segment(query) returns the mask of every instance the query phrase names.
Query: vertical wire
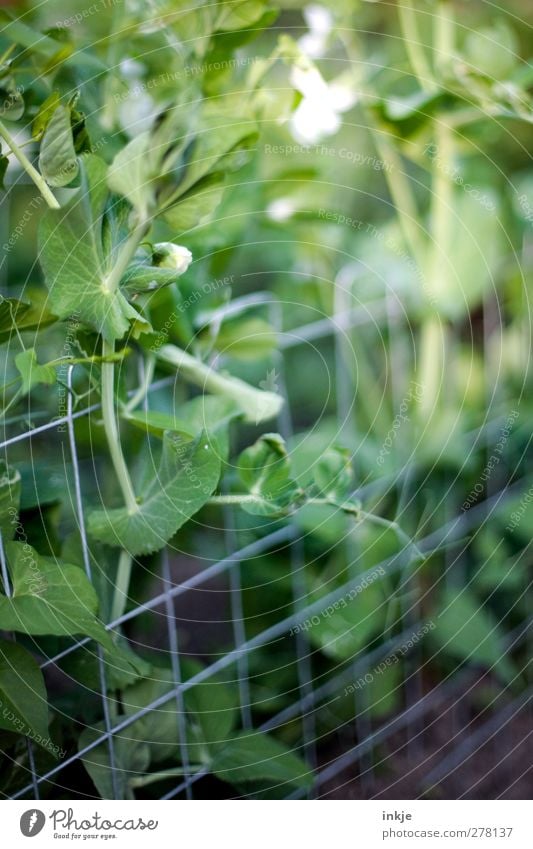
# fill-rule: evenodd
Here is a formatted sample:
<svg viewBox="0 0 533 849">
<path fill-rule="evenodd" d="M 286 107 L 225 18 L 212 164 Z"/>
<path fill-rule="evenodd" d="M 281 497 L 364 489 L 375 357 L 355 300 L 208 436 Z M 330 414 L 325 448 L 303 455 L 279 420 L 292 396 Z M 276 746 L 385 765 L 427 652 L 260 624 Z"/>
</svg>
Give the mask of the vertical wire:
<svg viewBox="0 0 533 849">
<path fill-rule="evenodd" d="M 246 641 L 246 632 L 242 593 L 241 562 L 238 558 L 229 571 L 230 595 L 230 604 L 234 644 L 237 651 Z M 248 653 L 244 652 L 239 654 L 236 663 L 241 720 L 244 730 L 252 729 L 251 703 L 249 663 Z M 224 535 L 226 546 L 228 552 L 235 551 L 237 547 L 237 538 L 234 528 L 235 516 L 233 508 L 229 505 L 225 505 L 223 509 L 224 529 Z"/>
<path fill-rule="evenodd" d="M 74 366 L 69 366 L 67 374 L 67 427 L 74 479 L 76 507 L 84 568 L 88 580 L 92 582 L 92 572 L 89 549 L 86 535 L 78 456 L 73 417 L 73 404 L 72 377 Z M 114 798 L 118 798 L 118 790 L 114 744 L 114 740 L 111 731 L 112 726 L 109 703 L 107 695 L 108 690 L 104 656 L 102 647 L 97 645 L 97 651 L 100 691 L 103 713 L 105 731 L 106 731 L 112 787 Z"/>
<path fill-rule="evenodd" d="M 187 745 L 187 730 L 184 698 L 181 686 L 183 682 L 182 676 L 176 618 L 174 600 L 168 594 L 165 599 L 165 608 L 167 627 L 167 631 L 174 687 L 176 688 L 175 700 L 176 700 L 178 732 L 180 754 L 183 766 L 183 783 L 185 787 L 186 796 L 189 801 L 193 798 L 189 755 Z M 165 548 L 162 555 L 163 584 L 166 593 L 170 590 L 172 583 L 167 548 Z"/>
<path fill-rule="evenodd" d="M 187 799 L 192 800 L 193 796 L 192 789 L 190 763 L 188 748 L 185 702 L 182 688 L 183 678 L 182 674 L 174 599 L 169 594 L 173 585 L 168 555 L 168 550 L 166 546 L 161 555 L 163 590 L 165 594 L 165 617 L 173 683 L 175 690 L 175 695 L 179 749 L 183 767 L 183 782 Z M 145 367 L 143 357 L 138 358 L 138 381 L 140 386 L 144 386 L 145 378 Z M 143 399 L 143 411 L 148 413 L 149 407 L 148 392 Z"/>
</svg>

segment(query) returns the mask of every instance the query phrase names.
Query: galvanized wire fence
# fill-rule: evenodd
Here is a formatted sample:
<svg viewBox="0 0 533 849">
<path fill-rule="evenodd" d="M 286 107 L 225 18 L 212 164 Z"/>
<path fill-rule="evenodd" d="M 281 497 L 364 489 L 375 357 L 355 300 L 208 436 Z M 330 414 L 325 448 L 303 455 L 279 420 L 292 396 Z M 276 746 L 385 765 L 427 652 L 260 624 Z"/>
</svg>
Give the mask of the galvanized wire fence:
<svg viewBox="0 0 533 849">
<path fill-rule="evenodd" d="M 336 701 L 346 685 L 370 671 L 397 650 L 423 624 L 416 568 L 404 574 L 404 550 L 365 571 L 349 575 L 345 582 L 318 599 L 310 600 L 306 594 L 306 534 L 293 521 L 241 547 L 231 507 L 226 507 L 224 518 L 224 541 L 228 554 L 176 583 L 167 552 L 163 552 L 160 589 L 105 626 L 114 631 L 144 615 L 163 617 L 165 623 L 166 651 L 171 665 L 173 684 L 169 691 L 132 715 L 116 717 L 110 709 L 106 665 L 101 649 L 97 649 L 103 731 L 97 739 L 40 774 L 36 768 L 32 743 L 28 743 L 28 782 L 10 797 L 38 799 L 44 784 L 47 793 L 60 788 L 63 772 L 104 742 L 107 747 L 113 792 L 116 799 L 118 790 L 115 739 L 142 717 L 175 702 L 183 777 L 161 798 L 194 798 L 195 786 L 209 770 L 191 765 L 187 742 L 185 693 L 229 669 L 238 685 L 241 727 L 274 732 L 299 720 L 298 750 L 315 770 L 314 793 L 320 794 L 323 786 L 355 766 L 365 795 L 373 795 L 373 770 L 379 762 L 379 746 L 402 729 L 414 746 L 424 745 L 424 721 L 433 710 L 448 701 L 461 699 L 473 684 L 468 671 L 452 675 L 425 693 L 420 648 L 415 645 L 405 667 L 402 711 L 378 726 L 357 703 L 354 741 L 340 754 L 323 754 L 317 718 L 319 711 Z M 396 634 L 371 650 L 356 652 L 350 662 L 331 669 L 327 675 L 316 671 L 313 659 L 316 652 L 304 631 L 290 632 L 302 621 L 320 615 L 329 606 L 374 578 L 379 567 L 379 581 L 400 573 L 400 589 L 412 589 L 412 595 L 405 593 Z M 354 328 L 385 321 L 391 340 L 402 331 L 402 315 L 389 297 L 350 309 L 350 289 L 341 282 L 335 315 L 280 334 L 278 363 L 280 391 L 284 392 L 283 357 L 289 349 L 333 336 L 335 344 L 335 378 L 340 440 L 343 428 L 357 430 L 357 397 L 348 361 L 350 354 L 347 333 Z M 188 679 L 181 668 L 185 652 L 181 642 L 195 626 L 181 621 L 176 602 L 192 591 L 207 588 L 212 580 L 223 576 L 227 579 L 233 646 Z M 243 599 L 242 568 L 255 557 L 268 555 L 274 558 L 282 552 L 290 561 L 292 606 L 289 614 L 280 611 L 279 620 L 250 637 L 247 633 Z M 11 433 L 9 422 L 4 423 L 5 437 L 0 446 L 8 463 L 13 449 L 40 439 L 60 439 L 57 425 L 66 425 L 67 440 L 61 444 L 64 460 L 72 470 L 72 500 L 80 535 L 85 572 L 91 580 L 92 558 L 85 531 L 84 495 L 76 435 L 78 421 L 98 411 L 98 404 L 74 411 L 72 390 L 73 366 L 68 369 L 67 415 L 18 433 Z M 274 648 L 286 640 L 294 652 L 298 680 L 291 703 L 263 722 L 254 714 L 251 690 L 251 661 L 258 650 Z M 465 535 L 484 524 L 511 494 L 523 491 L 524 481 L 518 480 L 510 487 L 505 486 L 466 512 L 457 511 L 438 528 L 417 541 L 418 550 L 427 556 L 443 546 L 448 550 L 447 570 L 453 570 L 466 549 Z M 415 466 L 407 450 L 400 473 L 361 486 L 354 495 L 360 498 L 393 489 L 404 495 Z M 469 744 L 469 752 L 478 740 L 487 739 L 504 722 L 532 700 L 529 691 L 482 722 Z M 87 638 L 76 640 L 56 654 L 42 659 L 42 670 L 60 669 L 61 661 L 91 641 Z M 428 786 L 436 782 L 467 752 L 460 742 L 441 765 L 428 775 Z M 497 417 L 468 435 L 472 447 L 489 440 L 502 424 L 502 417 Z M 281 433 L 289 440 L 293 435 L 289 398 L 278 425 Z M 402 359 L 393 357 L 392 386 L 400 386 L 405 376 L 397 373 Z M 0 555 L 4 593 L 11 589 L 2 545 Z M 509 635 L 510 650 L 527 636 L 527 626 Z M 405 504 L 400 500 L 396 518 L 401 524 L 403 511 L 410 509 L 407 495 Z M 271 296 L 258 294 L 253 301 L 270 304 Z M 170 382 L 170 377 L 152 385 L 152 392 Z M 279 316 L 274 311 L 271 317 L 279 326 Z M 354 544 L 347 539 L 342 546 Z M 302 796 L 297 791 L 290 798 Z"/>
</svg>

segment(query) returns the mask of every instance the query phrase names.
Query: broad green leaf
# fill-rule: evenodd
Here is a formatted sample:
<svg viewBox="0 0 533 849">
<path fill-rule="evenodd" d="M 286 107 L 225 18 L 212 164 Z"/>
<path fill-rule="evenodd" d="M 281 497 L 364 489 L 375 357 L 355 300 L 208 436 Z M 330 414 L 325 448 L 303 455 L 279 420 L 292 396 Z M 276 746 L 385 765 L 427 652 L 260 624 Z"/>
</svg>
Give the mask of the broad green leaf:
<svg viewBox="0 0 533 849">
<path fill-rule="evenodd" d="M 153 213 L 155 204 L 155 187 L 154 182 L 159 175 L 160 167 L 160 158 L 153 147 L 151 133 L 145 132 L 137 136 L 124 147 L 115 157 L 108 173 L 108 184 L 112 191 L 125 197 L 137 211 L 141 219 L 145 220 Z"/>
<path fill-rule="evenodd" d="M 161 457 L 158 469 L 147 469 L 147 479 L 139 490 L 138 510 L 131 513 L 125 508 L 94 511 L 89 515 L 88 524 L 89 533 L 97 540 L 111 545 L 123 547 L 133 555 L 147 554 L 161 549 L 183 524 L 191 518 L 205 503 L 216 488 L 220 474 L 220 459 L 218 449 L 204 432 L 195 441 L 189 441 L 179 434 L 165 432 L 163 439 Z"/>
<path fill-rule="evenodd" d="M 229 95 L 218 98 L 213 98 L 204 102 L 194 138 L 184 151 L 180 165 L 177 170 L 178 180 L 162 190 L 159 199 L 159 206 L 166 216 L 176 203 L 186 196 L 190 198 L 192 189 L 203 191 L 206 185 L 205 179 L 211 175 L 213 187 L 228 173 L 241 168 L 247 158 L 247 151 L 257 138 L 256 125 L 249 102 L 236 95 Z"/>
<path fill-rule="evenodd" d="M 46 689 L 42 672 L 33 657 L 22 647 L 15 643 L 0 639 L 0 728 L 30 737 L 48 749 L 50 744 L 48 733 L 48 709 Z"/>
<path fill-rule="evenodd" d="M 378 635 L 384 627 L 387 609 L 382 589 L 376 580 L 350 597 L 349 593 L 342 597 L 337 606 L 324 604 L 324 611 L 312 619 L 310 626 L 305 634 L 311 643 L 321 649 L 324 654 L 336 660 L 353 660 L 364 647 L 370 642 L 371 638 Z M 313 600 L 322 596 L 316 594 Z"/>
<path fill-rule="evenodd" d="M 189 190 L 180 196 L 179 200 L 169 209 L 165 213 L 165 219 L 169 225 L 179 233 L 185 232 L 207 222 L 221 202 L 225 189 L 226 183 L 225 174 L 216 173 L 208 175 L 199 181 Z"/>
<path fill-rule="evenodd" d="M 353 485 L 353 470 L 351 464 L 351 454 L 349 450 L 337 446 L 326 450 L 318 459 L 314 467 L 314 479 L 318 495 L 336 501 L 344 499 L 349 493 Z"/>
<path fill-rule="evenodd" d="M 60 42 L 49 36 L 35 30 L 22 21 L 19 17 L 12 19 L 4 13 L 0 13 L 0 20 L 2 24 L 2 33 L 3 37 L 25 48 L 29 51 L 37 53 L 53 60 L 61 54 L 64 46 Z M 101 71 L 106 69 L 104 63 L 95 55 L 84 50 L 77 49 L 74 54 L 65 59 L 69 65 L 77 69 L 81 66 L 95 70 Z"/>
<path fill-rule="evenodd" d="M 34 387 L 40 384 L 51 385 L 55 384 L 57 377 L 55 367 L 48 365 L 42 365 L 38 364 L 35 349 L 29 348 L 15 356 L 15 365 L 21 376 L 22 380 L 22 391 L 24 395 L 28 394 Z"/>
<path fill-rule="evenodd" d="M 105 668 L 108 696 L 111 700 L 113 691 L 122 690 L 139 680 L 151 674 L 151 664 L 135 654 L 128 644 L 123 638 L 119 638 L 112 650 L 104 648 L 102 656 Z M 77 650 L 72 652 L 62 659 L 59 664 L 66 674 L 90 689 L 94 690 L 100 688 L 100 671 L 98 658 L 94 651 L 91 647 L 82 646 Z"/>
<path fill-rule="evenodd" d="M 3 78 L 0 84 L 0 116 L 1 120 L 18 121 L 24 113 L 25 106 L 23 97 L 20 89 L 11 78 L 8 76 Z"/>
<path fill-rule="evenodd" d="M 493 80 L 505 80 L 511 75 L 514 69 L 520 62 L 520 45 L 514 32 L 504 20 L 498 20 L 491 28 L 478 29 L 468 33 L 465 44 L 465 57 L 476 74 L 484 75 Z"/>
<path fill-rule="evenodd" d="M 120 289 L 111 292 L 106 286 L 106 279 L 111 270 L 113 256 L 111 252 L 105 254 L 102 241 L 103 219 L 107 201 L 106 166 L 98 157 L 92 155 L 84 157 L 81 169 L 81 186 L 75 197 L 60 211 L 48 210 L 41 221 L 40 232 L 40 259 L 49 291 L 51 309 L 61 318 L 67 318 L 74 314 L 108 340 L 122 338 L 133 321 L 135 330 L 142 332 L 150 326 L 127 301 Z"/>
<path fill-rule="evenodd" d="M 222 780 L 236 786 L 256 783 L 266 786 L 310 787 L 313 782 L 312 773 L 302 759 L 281 743 L 268 735 L 258 732 L 240 732 L 225 747 L 216 754 L 212 766 L 213 773 Z"/>
<path fill-rule="evenodd" d="M 14 536 L 18 520 L 18 513 L 21 491 L 21 476 L 19 471 L 15 468 L 7 465 L 4 460 L 0 460 L 0 528 L 4 541 L 10 539 Z"/>
<path fill-rule="evenodd" d="M 73 141 L 70 113 L 69 108 L 59 104 L 47 124 L 40 146 L 39 165 L 41 173 L 49 185 L 55 187 L 67 186 L 77 175 L 79 171 L 79 166 Z"/>
<path fill-rule="evenodd" d="M 131 800 L 135 799 L 132 783 L 136 778 L 143 777 L 147 772 L 150 761 L 150 752 L 148 744 L 140 738 L 135 736 L 135 731 L 127 727 L 123 732 L 113 734 L 114 769 L 111 767 L 108 744 L 106 740 L 92 749 L 82 757 L 82 761 L 102 799 L 108 799 Z M 81 733 L 78 744 L 79 751 L 103 736 L 104 726 L 101 722 L 94 728 L 87 728 Z M 113 785 L 112 774 L 114 774 L 116 783 L 116 792 Z"/>
<path fill-rule="evenodd" d="M 215 396 L 205 395 L 191 400 L 182 406 L 176 411 L 176 415 L 157 411 L 139 411 L 127 414 L 127 420 L 139 428 L 162 438 L 165 431 L 172 431 L 180 433 L 189 438 L 193 438 L 203 431 L 207 431 L 214 436 L 222 458 L 227 458 L 229 446 L 228 429 L 231 421 L 243 415 L 236 403 L 230 399 Z"/>
<path fill-rule="evenodd" d="M 238 707 L 239 703 L 237 686 L 225 682 L 215 676 L 195 685 L 184 693 L 185 705 L 188 711 L 189 723 L 195 728 L 197 739 L 201 741 L 210 758 L 223 746 L 227 743 L 238 721 L 239 712 Z M 183 669 L 189 677 L 200 671 L 202 667 L 194 661 L 186 660 Z"/>
<path fill-rule="evenodd" d="M 20 542 L 9 542 L 6 546 L 6 553 L 12 585 L 12 597 L 0 596 L 0 629 L 11 630 L 36 636 L 45 635 L 63 636 L 80 635 L 89 636 L 111 651 L 113 647 L 111 636 L 97 618 L 97 596 L 81 568 L 39 555 L 29 544 Z"/>
<path fill-rule="evenodd" d="M 226 3 L 220 4 L 220 11 L 214 27 L 216 31 L 230 32 L 242 29 L 249 28 L 258 21 L 259 21 L 268 9 L 268 3 L 263 2 L 263 0 L 242 0 L 239 2 L 230 4 Z"/>
<path fill-rule="evenodd" d="M 23 332 L 33 330 L 39 330 L 56 322 L 57 318 L 49 312 L 44 304 L 39 303 L 37 298 L 35 304 L 31 304 L 15 299 L 7 299 L 0 300 L 0 344 L 11 339 L 16 330 Z"/>
<path fill-rule="evenodd" d="M 289 461 L 284 441 L 278 434 L 264 434 L 256 443 L 241 453 L 237 463 L 240 480 L 251 497 L 250 501 L 243 502 L 242 507 L 248 512 L 256 515 L 273 516 L 284 512 L 298 497 L 300 491 L 291 476 Z"/>
<path fill-rule="evenodd" d="M 151 711 L 130 726 L 131 732 L 148 745 L 150 752 L 150 759 L 155 762 L 166 760 L 177 756 L 176 749 L 179 743 L 177 706 L 176 699 L 171 699 L 160 707 Z M 133 716 L 157 699 L 170 692 L 175 687 L 172 670 L 152 667 L 147 676 L 128 687 L 122 695 L 122 703 L 125 716 Z"/>
<path fill-rule="evenodd" d="M 460 660 L 490 668 L 505 681 L 509 682 L 515 678 L 516 670 L 508 656 L 504 632 L 492 612 L 467 589 L 459 588 L 455 590 L 449 589 L 442 593 L 439 600 L 439 609 L 434 619 L 435 628 L 431 630 L 428 638 L 446 653 Z"/>
</svg>

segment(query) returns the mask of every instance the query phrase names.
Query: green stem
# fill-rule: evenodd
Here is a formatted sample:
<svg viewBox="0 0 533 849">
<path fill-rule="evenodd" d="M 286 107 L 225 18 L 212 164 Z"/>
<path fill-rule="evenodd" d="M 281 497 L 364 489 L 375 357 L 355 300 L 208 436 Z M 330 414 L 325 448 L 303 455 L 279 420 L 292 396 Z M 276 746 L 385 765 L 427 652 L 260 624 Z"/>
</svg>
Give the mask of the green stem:
<svg viewBox="0 0 533 849">
<path fill-rule="evenodd" d="M 128 512 L 133 513 L 139 509 L 125 459 L 122 451 L 115 407 L 114 380 L 115 366 L 113 359 L 115 352 L 113 342 L 103 339 L 102 346 L 102 355 L 111 361 L 102 363 L 101 382 L 101 396 L 104 427 L 112 461 Z M 117 289 L 123 276 L 139 245 L 149 229 L 149 223 L 141 221 L 136 226 L 122 248 L 116 262 L 109 275 L 102 283 L 102 288 L 109 293 L 114 293 Z"/>
<path fill-rule="evenodd" d="M 115 366 L 113 362 L 103 362 L 101 376 L 101 397 L 104 428 L 112 461 L 126 506 L 130 513 L 134 513 L 139 509 L 120 442 L 120 436 L 115 412 L 114 373 Z M 103 339 L 102 350 L 104 356 L 112 356 L 114 352 L 114 344 Z"/>
<path fill-rule="evenodd" d="M 411 66 L 422 88 L 426 91 L 435 91 L 437 87 L 421 41 L 415 10 L 412 0 L 399 0 L 398 10 L 401 28 L 404 42 Z"/>
<path fill-rule="evenodd" d="M 272 418 L 279 414 L 283 403 L 283 397 L 273 392 L 257 389 L 238 378 L 219 372 L 187 353 L 177 346 L 168 344 L 154 352 L 158 359 L 178 369 L 185 378 L 204 390 L 230 398 L 236 402 L 245 415 L 245 420 L 257 424 Z"/>
<path fill-rule="evenodd" d="M 453 214 L 454 186 L 452 178 L 455 143 L 454 130 L 444 118 L 437 116 L 434 121 L 436 151 L 433 161 L 431 224 L 432 250 L 429 271 L 429 299 L 437 308 L 448 300 L 451 287 L 450 276 L 453 272 L 450 268 L 450 258 L 453 252 Z M 422 415 L 425 420 L 435 412 L 440 396 L 440 388 L 444 373 L 445 329 L 442 318 L 436 313 L 427 317 L 422 327 L 420 357 L 421 382 L 423 389 L 420 409 Z M 438 8 L 435 32 L 435 41 L 441 61 L 453 55 L 454 39 L 453 21 L 449 13 L 449 4 L 441 2 Z"/>
<path fill-rule="evenodd" d="M 187 767 L 179 767 L 135 777 L 130 779 L 129 784 L 134 788 L 140 788 L 156 782 L 170 778 L 177 777 L 185 774 L 192 770 L 195 772 L 203 768 L 205 764 L 198 763 L 200 764 L 188 764 Z"/>
<path fill-rule="evenodd" d="M 21 148 L 15 141 L 1 120 L 0 122 L 0 135 L 5 141 L 13 154 L 17 159 L 22 167 L 33 181 L 41 193 L 50 208 L 55 209 L 59 209 L 60 205 L 46 183 L 42 176 L 31 163 Z"/>
<path fill-rule="evenodd" d="M 107 278 L 102 281 L 102 287 L 106 292 L 111 293 L 116 291 L 140 243 L 141 243 L 148 231 L 150 226 L 149 222 L 144 221 L 140 221 L 135 227 L 121 249 L 116 262 Z"/>
<path fill-rule="evenodd" d="M 121 617 L 125 611 L 128 595 L 132 565 L 132 558 L 128 551 L 122 550 L 120 553 L 117 574 L 114 589 L 113 599 L 111 609 L 111 621 L 115 621 Z"/>
<path fill-rule="evenodd" d="M 392 199 L 395 206 L 401 228 L 405 241 L 418 265 L 423 267 L 425 251 L 418 224 L 420 216 L 409 181 L 403 169 L 404 167 L 401 159 L 392 146 L 376 128 L 372 127 L 375 144 L 380 157 L 385 162 L 392 166 L 383 170 Z"/>
</svg>

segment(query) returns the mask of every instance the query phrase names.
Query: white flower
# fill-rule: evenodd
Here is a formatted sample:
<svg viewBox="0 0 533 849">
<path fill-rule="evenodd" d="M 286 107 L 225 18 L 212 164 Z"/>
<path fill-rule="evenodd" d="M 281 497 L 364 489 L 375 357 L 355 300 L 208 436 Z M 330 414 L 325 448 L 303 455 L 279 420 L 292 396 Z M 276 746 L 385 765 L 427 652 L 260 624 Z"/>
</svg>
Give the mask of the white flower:
<svg viewBox="0 0 533 849">
<path fill-rule="evenodd" d="M 186 247 L 168 242 L 154 244 L 154 256 L 156 260 L 155 264 L 159 267 L 168 269 L 175 270 L 177 275 L 181 275 L 187 270 L 192 260 L 192 254 Z"/>
<path fill-rule="evenodd" d="M 303 53 L 313 58 L 318 58 L 324 55 L 327 44 L 327 39 L 332 29 L 333 22 L 331 12 L 324 7 L 317 4 L 311 4 L 303 9 L 303 15 L 309 29 L 309 33 L 300 38 L 298 43 Z"/>
<path fill-rule="evenodd" d="M 287 197 L 283 197 L 275 200 L 270 203 L 267 208 L 266 211 L 267 216 L 272 220 L 278 222 L 283 222 L 289 219 L 293 215 L 297 208 L 293 200 Z"/>
<path fill-rule="evenodd" d="M 294 66 L 291 73 L 291 82 L 295 89 L 302 94 L 303 98 L 291 118 L 291 127 L 294 138 L 303 143 L 316 143 L 324 136 L 332 135 L 337 132 L 342 123 L 339 114 L 351 108 L 357 100 L 357 95 L 341 78 L 329 84 L 324 80 L 317 68 L 310 64 L 301 63 Z"/>
</svg>

